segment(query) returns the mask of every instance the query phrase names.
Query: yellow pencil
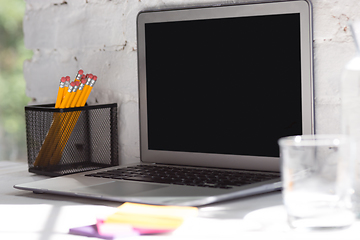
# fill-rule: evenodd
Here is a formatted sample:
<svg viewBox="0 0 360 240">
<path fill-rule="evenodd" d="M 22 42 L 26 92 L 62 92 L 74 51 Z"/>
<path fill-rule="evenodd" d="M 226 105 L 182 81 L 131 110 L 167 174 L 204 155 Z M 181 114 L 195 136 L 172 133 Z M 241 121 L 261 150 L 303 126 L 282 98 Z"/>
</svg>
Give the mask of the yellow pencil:
<svg viewBox="0 0 360 240">
<path fill-rule="evenodd" d="M 60 130 L 59 135 L 58 143 L 56 144 L 56 148 L 51 149 L 52 154 L 50 156 L 50 165 L 55 165 L 59 163 L 62 157 L 62 154 L 65 147 L 71 135 L 73 128 L 74 128 L 81 113 L 81 111 L 76 111 L 74 112 L 67 112 L 66 119 L 64 123 L 61 128 L 61 132 Z"/>
<path fill-rule="evenodd" d="M 65 108 L 69 108 L 70 107 L 75 96 L 80 84 L 81 83 L 77 81 L 73 81 L 75 82 L 70 83 L 74 85 L 72 92 L 71 92 L 69 100 L 68 100 L 66 105 Z"/>
<path fill-rule="evenodd" d="M 81 106 L 85 106 L 87 100 L 91 92 L 91 89 L 92 91 L 94 85 L 95 85 L 97 78 L 97 76 L 93 76 L 93 77 L 90 82 L 87 89 L 86 88 L 86 93 L 84 94 L 86 94 L 83 99 L 81 105 Z"/>
<path fill-rule="evenodd" d="M 54 119 L 47 135 L 44 141 L 41 149 L 34 163 L 34 166 L 48 166 L 50 160 L 53 154 L 53 152 L 59 144 L 59 141 L 63 138 L 62 135 L 69 121 L 72 117 L 74 113 L 54 113 Z M 83 70 L 79 70 L 75 78 L 75 84 L 74 82 L 70 84 L 70 77 L 62 78 L 60 83 L 59 90 L 55 107 L 58 108 L 65 108 L 73 105 L 72 102 L 73 99 L 76 95 L 76 91 L 80 84 L 79 80 L 83 77 Z"/>
<path fill-rule="evenodd" d="M 59 108 L 61 104 L 62 98 L 63 100 L 63 95 L 66 79 L 65 77 L 62 77 L 60 83 L 58 91 L 57 99 L 56 100 L 55 108 Z"/>
<path fill-rule="evenodd" d="M 83 89 L 86 83 L 86 80 L 84 75 L 83 74 L 84 78 L 81 81 L 80 85 L 72 102 L 70 106 L 71 108 L 75 107 L 77 102 L 78 102 L 79 98 L 81 95 Z"/>
<path fill-rule="evenodd" d="M 90 73 L 87 78 L 87 81 L 85 85 L 79 98 L 77 104 L 76 102 L 76 107 L 84 106 L 85 104 L 83 106 L 84 98 L 86 103 L 86 99 L 85 98 L 87 94 L 87 89 L 88 89 L 90 84 L 93 77 L 92 73 L 91 75 Z"/>
<path fill-rule="evenodd" d="M 54 136 L 56 136 L 60 127 L 60 123 L 61 123 L 63 118 L 61 114 L 62 113 L 54 113 L 54 118 L 50 128 L 43 143 L 34 163 L 34 166 L 39 166 L 44 167 L 48 165 L 49 160 L 49 156 L 51 157 L 50 147 L 57 143 L 53 142 L 55 141 Z"/>
<path fill-rule="evenodd" d="M 65 97 L 66 93 L 67 92 L 70 85 L 70 77 L 68 76 L 65 77 L 66 79 L 63 95 L 63 99 Z"/>
<path fill-rule="evenodd" d="M 83 80 L 85 80 L 85 84 L 86 82 L 86 78 L 87 76 L 86 75 L 82 75 L 81 78 L 80 82 Z"/>
<path fill-rule="evenodd" d="M 67 108 L 71 106 L 72 102 L 76 95 L 77 90 L 80 84 L 79 80 L 81 79 L 83 74 L 83 70 L 80 69 L 76 75 L 75 78 L 74 82 L 71 83 L 69 88 L 68 88 L 66 93 L 64 96 L 62 103 L 64 102 L 65 103 L 60 105 L 61 108 Z M 58 117 L 58 122 L 56 126 L 54 127 L 57 129 L 55 138 L 53 137 L 54 140 L 56 137 L 59 138 L 59 141 L 63 138 L 64 130 L 65 130 L 69 120 L 72 116 L 74 114 L 70 113 L 60 113 Z M 49 150 L 50 158 L 53 154 L 53 150 L 54 151 L 59 143 L 59 142 L 53 142 L 52 146 Z M 65 78 L 69 81 L 70 81 L 70 77 L 68 76 Z"/>
<path fill-rule="evenodd" d="M 64 144 L 66 145 L 66 142 L 64 142 L 64 138 L 67 142 L 68 136 L 67 138 L 69 125 L 71 123 L 73 119 L 78 118 L 75 113 L 72 112 L 62 113 L 62 117 L 60 125 L 58 128 L 57 135 L 57 142 L 54 143 L 49 150 L 50 154 L 50 164 L 52 165 L 56 164 L 60 161 L 62 153 L 58 154 L 59 151 L 57 149 Z M 82 78 L 83 74 L 83 70 L 79 70 L 76 76 L 74 81 L 69 85 L 72 87 L 72 92 L 69 87 L 68 91 L 69 93 L 67 94 L 66 99 L 64 97 L 64 101 L 66 101 L 66 104 L 60 105 L 64 108 L 74 107 L 76 102 L 75 97 L 80 96 L 77 94 L 80 85 L 80 81 L 78 81 Z M 78 92 L 81 93 L 81 91 Z"/>
<path fill-rule="evenodd" d="M 68 117 L 68 113 L 59 113 L 55 115 L 55 118 L 48 134 L 45 140 L 45 141 L 50 142 L 51 142 L 51 147 L 47 146 L 50 144 L 44 145 L 42 146 L 42 150 L 45 146 L 45 153 L 41 155 L 42 156 L 40 157 L 44 159 L 41 165 L 43 166 L 47 166 L 50 159 L 53 153 L 53 152 L 58 144 L 57 138 L 61 137 L 58 133 L 62 133 L 65 126 L 64 125 Z M 73 81 L 70 85 L 60 106 L 60 108 L 65 108 L 67 103 L 69 100 L 71 96 L 72 91 L 75 85 Z"/>
<path fill-rule="evenodd" d="M 59 125 L 62 120 L 61 114 L 57 113 L 54 113 L 53 117 L 53 121 L 47 135 L 37 156 L 34 163 L 34 166 L 43 166 L 43 167 L 48 165 L 49 160 L 48 158 L 51 153 L 48 151 L 51 149 L 51 145 L 54 145 L 54 137 L 57 133 L 59 129 Z M 69 84 L 65 77 L 62 77 L 61 80 L 57 97 L 55 108 L 60 108 L 63 99 L 63 95 L 66 93 L 65 90 L 67 84 Z"/>
<path fill-rule="evenodd" d="M 68 88 L 68 90 L 67 90 L 63 100 L 60 106 L 60 108 L 65 108 L 67 106 L 67 102 L 68 102 L 71 96 L 71 94 L 73 90 L 74 86 L 75 88 L 75 84 L 73 81 Z"/>
<path fill-rule="evenodd" d="M 83 73 L 83 70 L 80 69 L 75 77 L 75 81 L 80 81 L 82 77 Z"/>
<path fill-rule="evenodd" d="M 81 111 L 77 111 L 75 112 L 71 112 L 66 122 L 64 131 L 63 128 L 61 131 L 62 135 L 58 145 L 57 146 L 52 157 L 49 164 L 53 165 L 57 164 L 61 159 L 62 155 L 62 153 L 71 134 L 74 128 L 81 113 Z M 84 106 L 96 82 L 97 78 L 97 76 L 91 76 L 92 78 L 88 86 L 88 90 L 83 89 L 85 96 L 83 99 L 82 104 L 81 102 L 80 107 Z M 80 100 L 79 98 L 78 103 Z"/>
</svg>

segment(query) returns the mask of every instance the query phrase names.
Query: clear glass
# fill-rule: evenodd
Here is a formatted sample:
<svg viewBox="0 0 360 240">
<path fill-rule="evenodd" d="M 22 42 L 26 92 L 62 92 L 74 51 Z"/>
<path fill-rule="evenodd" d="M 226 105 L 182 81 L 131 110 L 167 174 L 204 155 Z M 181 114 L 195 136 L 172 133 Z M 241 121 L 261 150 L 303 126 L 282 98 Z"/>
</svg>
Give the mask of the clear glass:
<svg viewBox="0 0 360 240">
<path fill-rule="evenodd" d="M 291 227 L 296 228 L 311 229 L 334 228 L 341 228 L 350 226 L 355 221 L 355 215 L 352 209 L 351 197 L 353 193 L 352 184 L 352 167 L 354 162 L 355 150 L 352 140 L 348 136 L 318 135 L 308 135 L 304 136 L 292 136 L 279 139 L 280 153 L 282 164 L 283 198 L 284 204 L 288 214 L 288 221 Z"/>
<path fill-rule="evenodd" d="M 360 52 L 359 48 L 360 44 L 360 21 L 358 20 L 349 23 L 355 45 L 357 49 L 356 54 L 344 67 L 342 74 L 341 81 L 341 115 L 342 133 L 350 136 L 355 139 L 358 151 L 360 151 Z M 354 183 L 354 187 L 355 193 L 353 197 L 354 210 L 356 213 L 358 218 L 360 218 L 360 154 L 358 154 L 356 162 L 354 168 L 355 174 Z"/>
</svg>

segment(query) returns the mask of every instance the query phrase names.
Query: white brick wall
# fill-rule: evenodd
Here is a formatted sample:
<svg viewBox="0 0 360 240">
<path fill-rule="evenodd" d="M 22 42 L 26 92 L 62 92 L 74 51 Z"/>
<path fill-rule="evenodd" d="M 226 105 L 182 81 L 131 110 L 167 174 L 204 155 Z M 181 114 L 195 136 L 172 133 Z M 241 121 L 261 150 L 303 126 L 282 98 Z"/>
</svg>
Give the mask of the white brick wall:
<svg viewBox="0 0 360 240">
<path fill-rule="evenodd" d="M 314 43 L 315 101 L 315 107 L 316 113 L 315 117 L 317 133 L 340 133 L 340 82 L 342 71 L 345 65 L 355 54 L 355 46 L 349 29 L 347 26 L 348 21 L 360 18 L 360 2 L 356 0 L 313 0 L 314 24 Z"/>
<path fill-rule="evenodd" d="M 139 160 L 139 155 L 137 89 L 136 30 L 135 26 L 137 13 L 142 10 L 149 9 L 160 9 L 172 6 L 189 6 L 223 2 L 228 3 L 247 2 L 249 1 L 180 0 L 66 0 L 26 0 L 27 6 L 24 21 L 25 46 L 35 52 L 33 58 L 24 62 L 24 73 L 27 86 L 27 95 L 34 99 L 33 103 L 47 103 L 55 101 L 60 76 L 68 75 L 74 77 L 78 69 L 82 68 L 86 72 L 91 72 L 99 76 L 99 83 L 95 87 L 90 97 L 90 103 L 96 102 L 103 103 L 117 102 L 119 106 L 119 123 L 121 163 L 125 164 Z M 355 53 L 355 48 L 346 21 L 360 17 L 360 0 L 313 0 L 314 22 L 315 93 L 316 113 L 316 129 L 318 133 L 340 133 L 340 82 L 341 72 L 345 64 Z"/>
</svg>

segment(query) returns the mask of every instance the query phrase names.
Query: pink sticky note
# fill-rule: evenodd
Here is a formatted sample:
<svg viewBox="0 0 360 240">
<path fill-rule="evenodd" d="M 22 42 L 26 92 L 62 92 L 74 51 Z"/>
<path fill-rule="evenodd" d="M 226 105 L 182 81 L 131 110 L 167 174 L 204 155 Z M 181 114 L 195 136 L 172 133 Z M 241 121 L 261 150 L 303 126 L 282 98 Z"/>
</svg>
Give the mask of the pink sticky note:
<svg viewBox="0 0 360 240">
<path fill-rule="evenodd" d="M 138 233 L 142 235 L 149 234 L 157 234 L 170 232 L 176 229 L 154 229 L 138 228 L 134 228 L 134 230 L 138 232 Z"/>
<path fill-rule="evenodd" d="M 88 225 L 90 226 L 85 226 L 73 228 L 70 229 L 69 232 L 71 234 L 85 236 L 90 237 L 94 237 L 111 240 L 115 238 L 112 236 L 103 236 L 99 234 L 97 230 L 97 226 L 95 225 Z"/>
<path fill-rule="evenodd" d="M 97 219 L 97 224 L 96 224 L 99 234 L 103 235 L 104 236 L 113 236 L 113 235 L 129 233 L 129 234 L 134 233 L 135 235 L 156 234 L 171 232 L 172 231 L 176 229 L 159 229 L 139 228 L 133 228 L 131 225 L 127 224 L 108 223 L 104 223 L 104 219 L 100 218 Z"/>
<path fill-rule="evenodd" d="M 108 223 L 104 223 L 103 219 L 99 219 L 98 217 L 96 225 L 98 233 L 103 236 L 134 236 L 141 235 L 136 231 L 135 231 L 131 225 L 127 224 L 118 224 Z"/>
</svg>

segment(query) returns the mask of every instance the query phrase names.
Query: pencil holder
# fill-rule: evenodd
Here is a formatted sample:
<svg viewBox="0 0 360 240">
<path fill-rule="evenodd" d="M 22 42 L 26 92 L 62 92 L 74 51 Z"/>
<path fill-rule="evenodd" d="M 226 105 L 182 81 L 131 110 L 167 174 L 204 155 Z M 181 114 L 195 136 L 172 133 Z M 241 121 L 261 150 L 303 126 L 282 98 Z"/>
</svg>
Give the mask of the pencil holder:
<svg viewBox="0 0 360 240">
<path fill-rule="evenodd" d="M 117 117 L 117 103 L 112 104 L 98 105 L 93 105 L 81 107 L 60 109 L 54 108 L 54 104 L 38 105 L 25 107 L 27 148 L 29 172 L 50 176 L 57 176 L 91 170 L 118 165 L 118 140 Z"/>
</svg>

